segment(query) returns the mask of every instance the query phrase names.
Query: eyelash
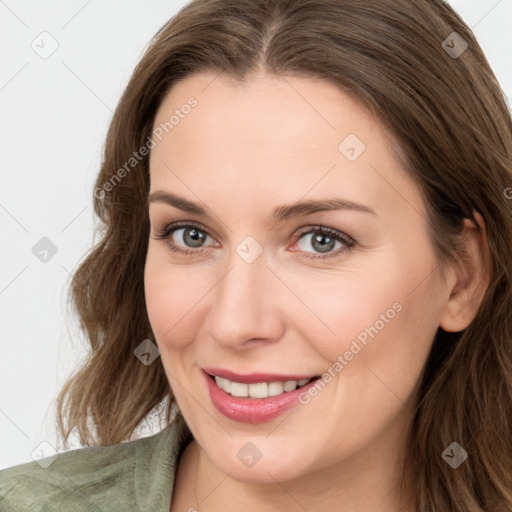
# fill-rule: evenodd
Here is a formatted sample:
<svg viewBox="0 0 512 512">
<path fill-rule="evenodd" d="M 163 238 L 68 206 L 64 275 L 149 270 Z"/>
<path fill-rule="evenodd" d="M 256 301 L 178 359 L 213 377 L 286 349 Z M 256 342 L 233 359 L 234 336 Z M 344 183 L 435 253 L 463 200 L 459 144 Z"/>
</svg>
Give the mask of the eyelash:
<svg viewBox="0 0 512 512">
<path fill-rule="evenodd" d="M 356 243 L 354 239 L 343 233 L 335 229 L 319 225 L 305 228 L 297 234 L 296 241 L 300 240 L 305 235 L 315 233 L 320 233 L 328 236 L 344 244 L 345 248 L 340 248 L 334 251 L 323 254 L 319 253 L 312 253 L 306 252 L 304 257 L 319 260 L 324 260 L 333 257 L 339 256 L 340 253 L 348 251 L 352 249 Z M 205 227 L 199 223 L 179 221 L 168 225 L 153 238 L 156 240 L 164 240 L 168 241 L 173 232 L 180 228 L 187 227 L 191 227 L 196 229 L 213 238 Z M 207 248 L 187 249 L 179 248 L 169 241 L 168 245 L 170 250 L 185 255 L 199 255 Z"/>
</svg>

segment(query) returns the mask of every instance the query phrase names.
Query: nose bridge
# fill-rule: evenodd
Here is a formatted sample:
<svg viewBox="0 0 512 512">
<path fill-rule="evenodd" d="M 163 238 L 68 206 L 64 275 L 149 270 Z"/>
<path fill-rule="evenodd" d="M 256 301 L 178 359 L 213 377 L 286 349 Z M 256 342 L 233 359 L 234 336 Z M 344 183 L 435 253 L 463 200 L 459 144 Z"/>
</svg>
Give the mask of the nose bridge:
<svg viewBox="0 0 512 512">
<path fill-rule="evenodd" d="M 223 276 L 212 291 L 211 302 L 206 323 L 206 327 L 209 333 L 218 343 L 233 346 L 240 345 L 251 339 L 272 339 L 280 336 L 283 319 L 279 317 L 279 307 L 270 297 L 276 297 L 271 273 L 267 266 L 264 252 L 260 250 L 260 254 L 255 256 L 254 249 L 249 241 L 246 243 L 242 242 L 230 255 L 226 265 L 226 270 Z"/>
</svg>

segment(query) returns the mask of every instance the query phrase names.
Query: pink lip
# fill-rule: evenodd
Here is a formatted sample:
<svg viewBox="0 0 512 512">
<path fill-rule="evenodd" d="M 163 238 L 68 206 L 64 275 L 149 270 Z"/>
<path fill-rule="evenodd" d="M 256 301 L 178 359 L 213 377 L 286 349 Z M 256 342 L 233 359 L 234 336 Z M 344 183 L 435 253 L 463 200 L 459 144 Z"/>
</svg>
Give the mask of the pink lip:
<svg viewBox="0 0 512 512">
<path fill-rule="evenodd" d="M 284 382 L 294 380 L 308 379 L 316 377 L 318 375 L 288 375 L 265 373 L 254 373 L 242 375 L 231 371 L 217 368 L 203 368 L 204 371 L 210 375 L 225 378 L 231 381 L 248 384 L 262 382 Z"/>
<path fill-rule="evenodd" d="M 257 424 L 272 420 L 282 414 L 290 408 L 299 403 L 298 399 L 299 395 L 315 384 L 316 379 L 302 387 L 293 391 L 284 393 L 278 396 L 258 399 L 239 397 L 234 397 L 217 386 L 213 378 L 205 372 L 203 372 L 206 382 L 211 400 L 218 411 L 228 418 L 237 421 L 246 423 Z M 262 374 L 258 374 L 258 380 L 252 382 L 262 382 L 261 377 Z M 288 378 L 285 380 L 298 380 Z M 272 381 L 277 381 L 280 379 L 276 379 Z"/>
</svg>

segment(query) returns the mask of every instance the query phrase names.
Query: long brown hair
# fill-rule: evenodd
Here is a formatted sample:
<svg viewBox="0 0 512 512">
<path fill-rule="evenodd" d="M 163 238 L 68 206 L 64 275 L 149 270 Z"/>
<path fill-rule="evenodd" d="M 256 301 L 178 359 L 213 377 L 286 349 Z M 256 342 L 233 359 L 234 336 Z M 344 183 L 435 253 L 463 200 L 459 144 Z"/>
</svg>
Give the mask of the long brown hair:
<svg viewBox="0 0 512 512">
<path fill-rule="evenodd" d="M 90 344 L 90 356 L 65 385 L 57 400 L 59 431 L 65 443 L 75 429 L 83 445 L 108 445 L 131 439 L 138 426 L 155 410 L 166 423 L 183 420 L 180 413 L 173 417 L 175 402 L 160 360 L 145 366 L 134 355 L 134 350 L 144 339 L 154 339 L 145 306 L 143 276 L 149 233 L 147 197 L 149 189 L 148 155 L 131 162 L 133 153 L 149 143 L 156 113 L 165 95 L 178 80 L 198 71 L 220 72 L 244 83 L 259 67 L 274 75 L 292 75 L 328 80 L 356 98 L 377 115 L 397 141 L 405 169 L 420 187 L 429 213 L 430 236 L 441 266 L 457 257 L 457 238 L 464 218 L 474 219 L 473 209 L 484 217 L 493 270 L 489 285 L 474 321 L 461 333 L 446 333 L 439 328 L 420 382 L 420 393 L 407 447 L 414 470 L 414 492 L 419 512 L 450 510 L 464 512 L 512 510 L 512 202 L 512 121 L 502 91 L 472 31 L 443 0 L 194 0 L 159 30 L 134 72 L 111 121 L 94 195 L 94 209 L 99 221 L 100 239 L 75 272 L 70 296 Z M 455 471 L 440 455 L 455 440 L 469 453 L 469 460 Z"/>
</svg>

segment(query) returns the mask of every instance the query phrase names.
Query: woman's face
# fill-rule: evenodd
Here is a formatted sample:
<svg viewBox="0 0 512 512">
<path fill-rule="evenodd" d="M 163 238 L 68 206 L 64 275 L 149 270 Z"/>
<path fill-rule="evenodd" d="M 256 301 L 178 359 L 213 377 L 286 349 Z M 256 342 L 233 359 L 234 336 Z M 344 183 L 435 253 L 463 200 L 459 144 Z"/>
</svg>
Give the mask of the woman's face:
<svg viewBox="0 0 512 512">
<path fill-rule="evenodd" d="M 338 465 L 375 464 L 399 452 L 411 414 L 415 389 L 450 293 L 442 280 L 427 232 L 427 216 L 420 192 L 392 155 L 393 142 L 377 119 L 330 83 L 308 79 L 259 75 L 242 86 L 212 74 L 195 74 L 178 83 L 166 97 L 157 114 L 154 129 L 160 127 L 150 157 L 150 237 L 145 272 L 145 288 L 148 313 L 164 367 L 179 406 L 197 442 L 214 465 L 237 480 L 267 482 L 282 481 Z M 294 384 L 282 382 L 324 376 L 294 392 Z M 207 372 L 237 382 L 221 381 L 231 393 L 220 389 Z"/>
</svg>

